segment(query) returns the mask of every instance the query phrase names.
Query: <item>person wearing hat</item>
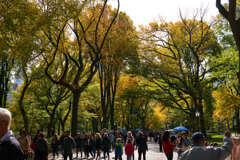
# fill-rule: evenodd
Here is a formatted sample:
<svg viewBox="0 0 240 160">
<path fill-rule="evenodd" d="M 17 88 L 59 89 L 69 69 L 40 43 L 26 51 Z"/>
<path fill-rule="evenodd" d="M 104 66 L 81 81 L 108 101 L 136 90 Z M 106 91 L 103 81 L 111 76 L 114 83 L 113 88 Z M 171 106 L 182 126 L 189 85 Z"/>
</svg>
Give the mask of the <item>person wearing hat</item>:
<svg viewBox="0 0 240 160">
<path fill-rule="evenodd" d="M 231 137 L 231 133 L 230 131 L 226 131 L 225 134 L 225 136 L 223 140 L 223 145 L 220 147 L 211 147 L 213 146 L 206 147 L 205 144 L 205 139 L 204 135 L 200 132 L 195 132 L 192 136 L 192 143 L 193 143 L 192 147 L 183 153 L 181 155 L 178 159 L 179 160 L 223 160 L 228 157 L 231 153 L 233 145 L 232 142 Z"/>
</svg>

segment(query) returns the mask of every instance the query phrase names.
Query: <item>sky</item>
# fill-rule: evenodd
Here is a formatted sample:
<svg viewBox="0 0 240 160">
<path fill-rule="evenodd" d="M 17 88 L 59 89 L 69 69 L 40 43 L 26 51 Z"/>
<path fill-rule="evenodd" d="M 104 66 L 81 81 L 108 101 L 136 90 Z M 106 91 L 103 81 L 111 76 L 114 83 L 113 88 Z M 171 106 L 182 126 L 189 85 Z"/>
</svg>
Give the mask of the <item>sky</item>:
<svg viewBox="0 0 240 160">
<path fill-rule="evenodd" d="M 120 10 L 126 12 L 130 17 L 133 21 L 135 26 L 142 25 L 147 25 L 148 23 L 158 19 L 161 17 L 165 19 L 167 21 L 175 21 L 179 20 L 179 8 L 180 8 L 184 16 L 191 16 L 194 11 L 203 7 L 204 9 L 207 8 L 207 19 L 209 19 L 213 16 L 217 15 L 218 11 L 215 5 L 216 1 L 217 0 L 120 0 Z M 222 3 L 227 2 L 227 0 L 222 0 Z"/>
</svg>

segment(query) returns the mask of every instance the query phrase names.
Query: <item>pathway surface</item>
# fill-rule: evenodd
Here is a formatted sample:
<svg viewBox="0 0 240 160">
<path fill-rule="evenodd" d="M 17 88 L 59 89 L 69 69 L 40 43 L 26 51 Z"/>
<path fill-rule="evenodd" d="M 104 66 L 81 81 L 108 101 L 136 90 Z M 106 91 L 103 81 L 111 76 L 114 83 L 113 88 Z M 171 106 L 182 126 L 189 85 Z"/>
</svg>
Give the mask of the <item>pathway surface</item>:
<svg viewBox="0 0 240 160">
<path fill-rule="evenodd" d="M 146 155 L 146 160 L 167 160 L 167 159 L 164 154 L 159 152 L 159 148 L 158 144 L 153 143 L 149 142 L 148 145 L 149 150 L 148 151 Z M 76 158 L 76 157 L 75 153 L 73 156 L 73 160 L 85 160 L 87 159 Z M 134 155 L 135 155 L 134 160 L 138 160 L 138 154 L 136 149 Z M 112 160 L 114 159 L 114 152 L 111 152 L 110 156 Z M 174 153 L 174 156 L 173 160 L 177 160 L 177 153 Z M 55 159 L 56 160 L 63 160 L 62 156 L 58 156 L 60 157 Z M 123 160 L 127 160 L 126 155 L 123 155 L 122 158 Z M 52 160 L 52 158 L 48 158 L 50 159 L 48 160 Z M 94 160 L 90 158 L 89 158 L 89 160 Z M 51 157 L 51 155 L 49 156 Z"/>
</svg>

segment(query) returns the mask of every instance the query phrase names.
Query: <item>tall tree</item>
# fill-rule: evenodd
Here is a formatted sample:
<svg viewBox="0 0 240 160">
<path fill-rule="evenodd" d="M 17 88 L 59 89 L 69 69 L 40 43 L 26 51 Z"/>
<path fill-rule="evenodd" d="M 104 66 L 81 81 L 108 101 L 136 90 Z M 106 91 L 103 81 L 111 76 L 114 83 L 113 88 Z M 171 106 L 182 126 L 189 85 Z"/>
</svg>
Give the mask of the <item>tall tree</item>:
<svg viewBox="0 0 240 160">
<path fill-rule="evenodd" d="M 216 7 L 217 7 L 219 12 L 229 23 L 231 30 L 233 34 L 233 37 L 235 41 L 238 51 L 238 58 L 240 58 L 240 29 L 239 31 L 240 25 L 240 16 L 239 18 L 240 12 L 240 1 L 238 0 L 229 0 L 227 4 L 226 5 L 225 4 L 226 8 L 222 5 L 221 0 L 216 0 Z M 235 111 L 237 122 L 237 130 L 240 134 L 240 111 L 237 107 L 235 110 Z M 236 75 L 238 79 L 237 94 L 240 94 L 239 89 L 240 91 L 240 62 L 238 59 L 238 71 L 236 74 Z M 229 9 L 226 9 L 227 8 Z"/>
<path fill-rule="evenodd" d="M 119 80 L 120 74 L 126 64 L 125 57 L 137 54 L 137 50 L 138 42 L 136 34 L 136 29 L 133 25 L 133 23 L 130 18 L 124 12 L 120 12 L 120 13 L 106 41 L 106 45 L 104 47 L 103 53 L 98 68 L 99 77 L 100 81 L 101 101 L 101 106 L 103 114 L 103 127 L 108 129 L 109 119 L 110 119 L 111 128 L 114 129 L 114 110 L 115 98 L 117 91 L 117 85 Z M 110 15 L 113 13 L 109 13 Z"/>
<path fill-rule="evenodd" d="M 37 9 L 30 3 L 24 0 L 14 0 L 12 1 L 0 1 L 0 8 L 1 11 L 0 16 L 0 73 L 0 107 L 6 107 L 7 96 L 9 89 L 9 82 L 11 75 L 11 71 L 16 66 L 21 69 L 23 62 L 20 60 L 23 59 L 26 63 L 26 60 L 35 48 L 36 44 L 36 36 L 34 36 L 37 30 L 35 23 L 37 19 Z"/>
<path fill-rule="evenodd" d="M 192 19 L 188 19 L 181 16 L 181 21 L 174 23 L 168 23 L 164 22 L 159 24 L 157 23 L 151 23 L 148 28 L 143 28 L 143 34 L 141 38 L 145 41 L 143 48 L 143 55 L 145 58 L 142 64 L 146 70 L 141 71 L 141 74 L 158 87 L 160 93 L 158 99 L 167 107 L 173 107 L 182 111 L 190 116 L 193 121 L 198 119 L 196 112 L 200 113 L 200 124 L 202 132 L 206 133 L 206 127 L 205 127 L 203 103 L 205 94 L 209 88 L 209 84 L 213 81 L 206 76 L 210 73 L 218 66 L 208 68 L 209 58 L 217 53 L 219 48 L 215 35 L 211 28 L 204 20 L 204 15 L 195 14 Z M 147 58 L 151 56 L 151 59 Z"/>
<path fill-rule="evenodd" d="M 106 10 L 108 0 L 101 1 L 101 7 L 95 7 L 98 5 L 93 1 L 76 1 L 72 0 L 67 2 L 57 1 L 49 1 L 45 4 L 44 0 L 40 5 L 42 10 L 42 14 L 46 21 L 48 22 L 46 26 L 41 29 L 50 44 L 43 48 L 45 51 L 43 55 L 46 63 L 45 73 L 50 80 L 54 83 L 68 88 L 73 93 L 72 112 L 72 134 L 75 135 L 77 130 L 79 100 L 81 94 L 89 84 L 97 71 L 99 62 L 102 57 L 102 51 L 107 37 L 118 15 L 119 9 L 119 0 L 117 0 L 118 6 L 117 10 L 112 15 L 108 17 L 107 21 L 103 21 L 103 16 Z M 57 69 L 52 65 L 57 64 Z M 95 12 L 89 12 L 92 8 Z M 97 14 L 98 11 L 101 14 Z M 46 43 L 43 40 L 42 43 Z"/>
</svg>

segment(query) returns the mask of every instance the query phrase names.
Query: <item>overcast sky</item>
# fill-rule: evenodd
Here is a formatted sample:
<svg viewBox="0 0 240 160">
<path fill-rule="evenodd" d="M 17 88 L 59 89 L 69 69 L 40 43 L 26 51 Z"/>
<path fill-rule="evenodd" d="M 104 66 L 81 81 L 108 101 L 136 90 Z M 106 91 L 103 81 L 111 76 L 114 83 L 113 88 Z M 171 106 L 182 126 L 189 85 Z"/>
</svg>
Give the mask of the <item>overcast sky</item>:
<svg viewBox="0 0 240 160">
<path fill-rule="evenodd" d="M 170 21 L 174 21 L 178 20 L 179 16 L 178 17 L 179 9 L 180 8 L 184 15 L 192 15 L 192 12 L 197 9 L 203 8 L 207 8 L 207 12 L 208 18 L 215 16 L 218 12 L 215 5 L 216 1 L 217 0 L 120 0 L 120 9 L 121 11 L 125 11 L 131 18 L 136 26 L 139 25 L 146 25 L 154 20 L 158 19 L 159 16 L 163 17 L 165 20 Z M 228 0 L 222 0 L 222 2 L 226 2 Z"/>
</svg>

